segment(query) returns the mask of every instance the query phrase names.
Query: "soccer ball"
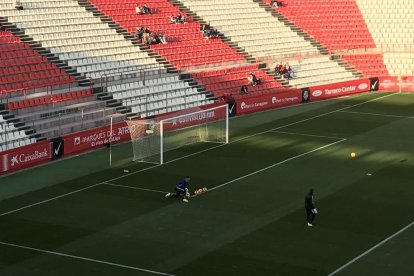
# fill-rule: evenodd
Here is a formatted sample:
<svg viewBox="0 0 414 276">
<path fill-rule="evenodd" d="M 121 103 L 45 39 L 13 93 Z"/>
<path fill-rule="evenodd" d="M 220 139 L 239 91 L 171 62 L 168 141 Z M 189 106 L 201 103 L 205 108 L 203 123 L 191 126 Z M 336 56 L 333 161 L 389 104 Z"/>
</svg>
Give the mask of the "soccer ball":
<svg viewBox="0 0 414 276">
<path fill-rule="evenodd" d="M 356 157 L 356 153 L 354 152 L 352 152 L 351 155 L 352 158 L 355 158 Z"/>
</svg>

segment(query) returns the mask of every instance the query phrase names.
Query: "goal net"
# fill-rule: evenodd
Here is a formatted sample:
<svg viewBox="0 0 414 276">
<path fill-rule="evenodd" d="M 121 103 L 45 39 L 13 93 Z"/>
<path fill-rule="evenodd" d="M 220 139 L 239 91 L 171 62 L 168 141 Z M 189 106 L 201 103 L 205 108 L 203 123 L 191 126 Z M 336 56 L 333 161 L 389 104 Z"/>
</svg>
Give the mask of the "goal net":
<svg viewBox="0 0 414 276">
<path fill-rule="evenodd" d="M 126 120 L 130 131 L 133 150 L 133 160 L 139 162 L 145 162 L 162 164 L 166 161 L 203 151 L 217 145 L 217 143 L 228 143 L 228 106 L 224 105 L 206 109 L 196 108 L 182 111 L 162 117 L 150 119 Z M 169 155 L 166 160 L 167 154 Z"/>
</svg>

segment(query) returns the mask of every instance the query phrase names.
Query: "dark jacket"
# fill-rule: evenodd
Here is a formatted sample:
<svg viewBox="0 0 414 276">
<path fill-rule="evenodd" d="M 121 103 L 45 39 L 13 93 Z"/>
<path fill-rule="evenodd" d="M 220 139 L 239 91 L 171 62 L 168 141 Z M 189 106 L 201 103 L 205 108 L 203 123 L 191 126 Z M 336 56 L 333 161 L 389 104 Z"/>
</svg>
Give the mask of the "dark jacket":
<svg viewBox="0 0 414 276">
<path fill-rule="evenodd" d="M 313 201 L 313 190 L 310 190 L 306 196 L 305 199 L 305 208 L 308 209 L 314 209 L 315 207 Z"/>
</svg>

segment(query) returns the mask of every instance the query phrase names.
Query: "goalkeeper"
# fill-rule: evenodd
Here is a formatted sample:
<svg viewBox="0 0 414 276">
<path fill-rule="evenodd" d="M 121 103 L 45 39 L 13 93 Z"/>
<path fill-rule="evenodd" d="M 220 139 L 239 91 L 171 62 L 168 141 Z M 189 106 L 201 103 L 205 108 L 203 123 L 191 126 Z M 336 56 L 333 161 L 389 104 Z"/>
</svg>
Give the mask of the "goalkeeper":
<svg viewBox="0 0 414 276">
<path fill-rule="evenodd" d="M 191 180 L 189 176 L 184 177 L 186 178 L 180 180 L 177 184 L 175 188 L 176 192 L 174 193 L 168 193 L 164 196 L 167 197 L 171 197 L 182 198 L 183 203 L 184 202 L 188 202 L 189 196 L 190 198 L 190 193 L 188 187 L 190 180 Z"/>
</svg>

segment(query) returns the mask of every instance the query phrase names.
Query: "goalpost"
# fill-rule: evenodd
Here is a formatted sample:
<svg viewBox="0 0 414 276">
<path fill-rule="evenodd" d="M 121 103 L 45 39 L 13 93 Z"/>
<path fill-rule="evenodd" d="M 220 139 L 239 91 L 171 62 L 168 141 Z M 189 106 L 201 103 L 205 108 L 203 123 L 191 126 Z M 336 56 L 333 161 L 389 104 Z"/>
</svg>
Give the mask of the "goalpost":
<svg viewBox="0 0 414 276">
<path fill-rule="evenodd" d="M 128 125 L 131 136 L 134 157 L 132 161 L 160 164 L 164 164 L 166 153 L 183 148 L 187 150 L 186 154 L 193 154 L 200 151 L 194 144 L 203 144 L 203 151 L 206 147 L 215 145 L 218 143 L 227 144 L 229 140 L 229 122 L 228 105 L 224 105 L 206 109 L 196 108 L 180 111 L 176 113 L 161 117 L 149 119 L 131 120 L 126 121 Z M 177 151 L 174 155 L 181 154 Z"/>
</svg>

